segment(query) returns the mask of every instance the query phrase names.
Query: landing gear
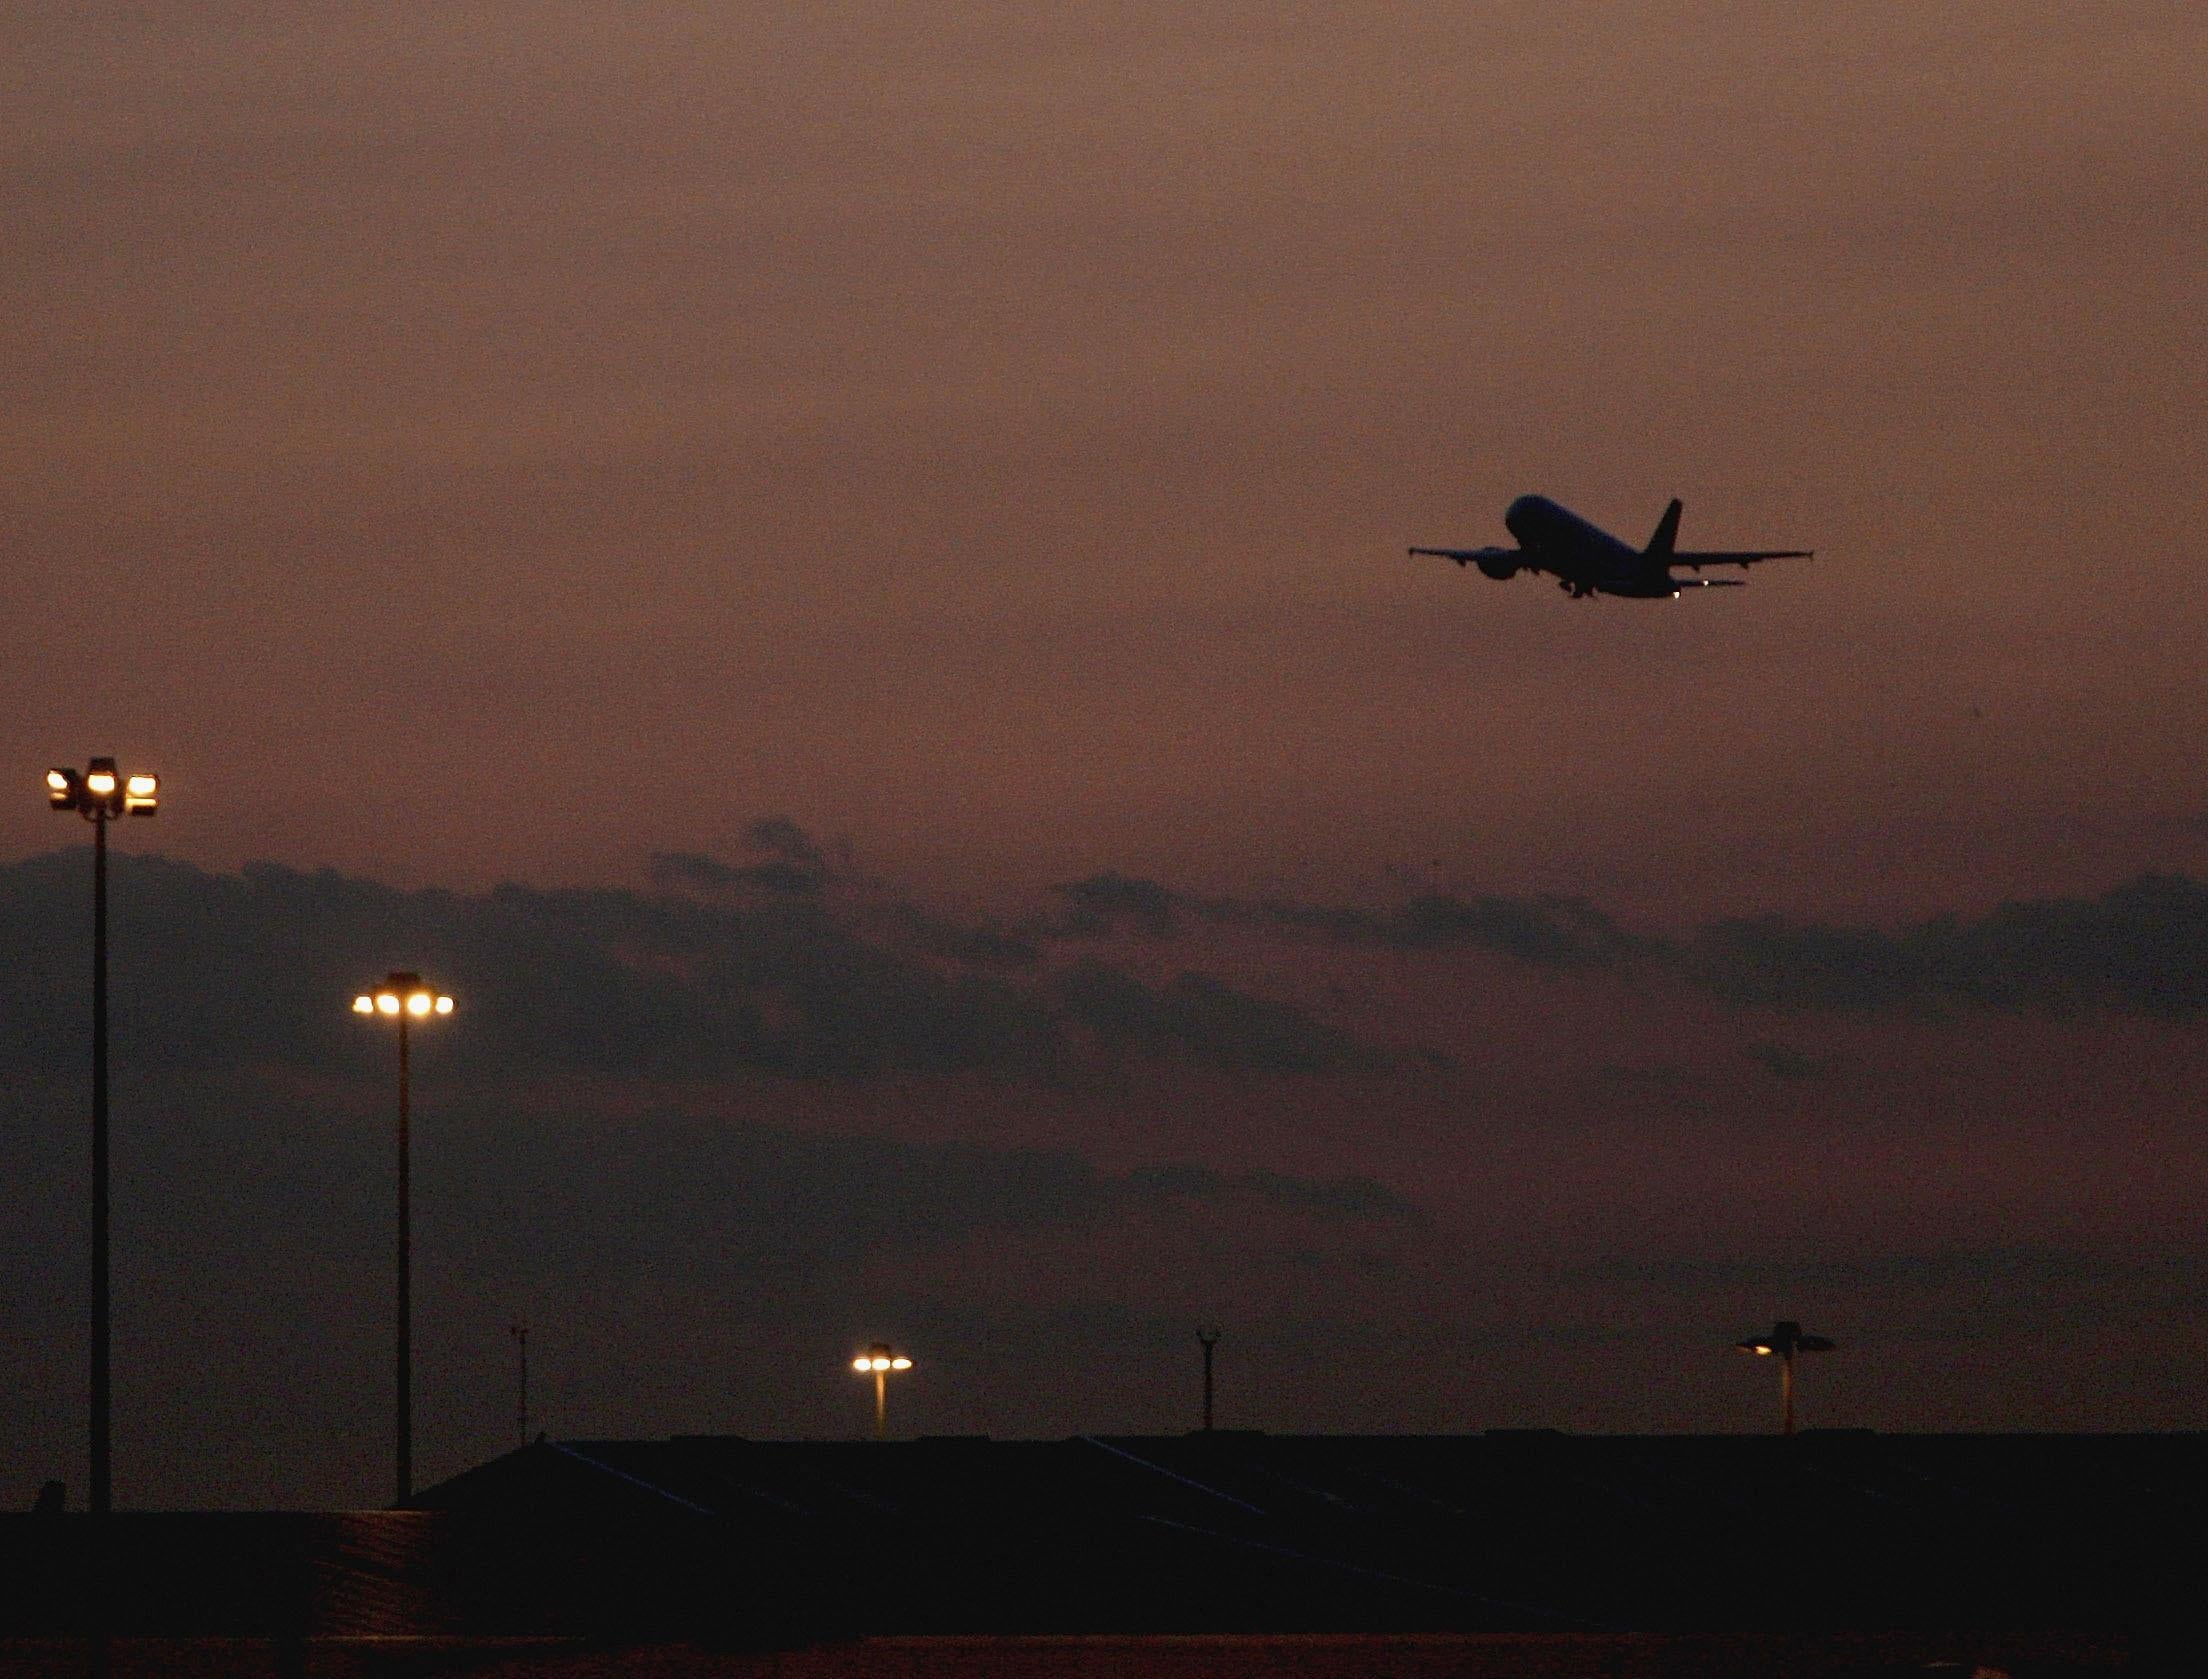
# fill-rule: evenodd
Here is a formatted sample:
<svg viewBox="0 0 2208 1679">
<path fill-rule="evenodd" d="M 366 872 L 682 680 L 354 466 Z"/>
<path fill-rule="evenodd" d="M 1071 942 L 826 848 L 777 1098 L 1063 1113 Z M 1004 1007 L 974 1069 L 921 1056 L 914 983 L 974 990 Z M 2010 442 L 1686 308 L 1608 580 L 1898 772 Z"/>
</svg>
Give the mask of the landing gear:
<svg viewBox="0 0 2208 1679">
<path fill-rule="evenodd" d="M 1592 597 L 1596 591 L 1592 584 L 1577 581 L 1570 579 L 1561 579 L 1558 586 L 1571 599 L 1583 599 Z"/>
</svg>

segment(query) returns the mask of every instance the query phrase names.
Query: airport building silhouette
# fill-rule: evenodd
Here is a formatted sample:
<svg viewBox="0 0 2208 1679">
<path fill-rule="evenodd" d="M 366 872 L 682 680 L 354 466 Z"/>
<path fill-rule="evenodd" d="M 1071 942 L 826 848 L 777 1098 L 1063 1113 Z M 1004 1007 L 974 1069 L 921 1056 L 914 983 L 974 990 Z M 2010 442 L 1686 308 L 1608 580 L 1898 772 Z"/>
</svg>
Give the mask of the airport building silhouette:
<svg viewBox="0 0 2208 1679">
<path fill-rule="evenodd" d="M 889 1443 L 755 1440 L 539 1441 L 422 1492 L 409 1510 L 318 1514 L 120 1514 L 114 1519 L 118 1631 L 179 1636 L 301 1637 L 557 1635 L 773 1645 L 860 1634 L 1718 1631 L 1933 1627 L 2057 1628 L 2161 1636 L 2189 1614 L 2208 1559 L 2208 1436 L 1889 1435 L 1837 1430 L 1782 1437 L 1574 1436 L 1537 1431 L 1454 1436 L 1274 1436 L 1228 1433 L 1022 1441 L 950 1436 Z M 65 1635 L 72 1629 L 83 1517 L 50 1513 L 0 1517 L 0 1635 Z"/>
</svg>

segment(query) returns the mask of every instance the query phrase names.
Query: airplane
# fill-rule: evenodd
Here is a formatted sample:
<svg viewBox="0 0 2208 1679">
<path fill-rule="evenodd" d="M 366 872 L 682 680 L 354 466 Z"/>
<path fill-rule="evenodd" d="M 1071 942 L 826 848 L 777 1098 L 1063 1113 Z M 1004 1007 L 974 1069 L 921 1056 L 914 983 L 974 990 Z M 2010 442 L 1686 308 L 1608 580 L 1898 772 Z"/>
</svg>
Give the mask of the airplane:
<svg viewBox="0 0 2208 1679">
<path fill-rule="evenodd" d="M 1743 586 L 1741 579 L 1678 578 L 1671 567 L 1746 566 L 1766 560 L 1810 556 L 1812 550 L 1682 551 L 1675 546 L 1683 502 L 1673 498 L 1645 549 L 1636 550 L 1546 497 L 1523 494 L 1507 508 L 1503 523 L 1520 544 L 1516 549 L 1494 546 L 1471 549 L 1411 547 L 1409 555 L 1446 557 L 1462 567 L 1473 563 L 1489 578 L 1505 581 L 1521 570 L 1555 575 L 1566 595 L 1580 600 L 1600 593 L 1639 599 L 1672 599 L 1688 588 Z"/>
</svg>

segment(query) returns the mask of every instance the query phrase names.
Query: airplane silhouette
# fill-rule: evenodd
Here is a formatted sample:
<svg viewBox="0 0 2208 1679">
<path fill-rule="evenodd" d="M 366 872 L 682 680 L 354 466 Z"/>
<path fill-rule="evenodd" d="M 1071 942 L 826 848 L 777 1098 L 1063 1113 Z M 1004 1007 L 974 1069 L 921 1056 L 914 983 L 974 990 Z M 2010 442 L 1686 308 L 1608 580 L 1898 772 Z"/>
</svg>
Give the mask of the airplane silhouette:
<svg viewBox="0 0 2208 1679">
<path fill-rule="evenodd" d="M 1683 502 L 1673 498 L 1645 549 L 1635 549 L 1553 501 L 1539 495 L 1523 495 L 1511 503 L 1503 521 L 1520 546 L 1467 549 L 1411 547 L 1409 554 L 1444 557 L 1462 566 L 1472 563 L 1493 580 L 1507 580 L 1521 570 L 1554 575 L 1565 593 L 1578 600 L 1599 594 L 1641 599 L 1671 599 L 1687 588 L 1742 586 L 1738 579 L 1678 578 L 1671 573 L 1674 565 L 1694 570 L 1717 565 L 1748 565 L 1778 558 L 1810 557 L 1807 550 L 1681 551 L 1675 545 Z"/>
</svg>

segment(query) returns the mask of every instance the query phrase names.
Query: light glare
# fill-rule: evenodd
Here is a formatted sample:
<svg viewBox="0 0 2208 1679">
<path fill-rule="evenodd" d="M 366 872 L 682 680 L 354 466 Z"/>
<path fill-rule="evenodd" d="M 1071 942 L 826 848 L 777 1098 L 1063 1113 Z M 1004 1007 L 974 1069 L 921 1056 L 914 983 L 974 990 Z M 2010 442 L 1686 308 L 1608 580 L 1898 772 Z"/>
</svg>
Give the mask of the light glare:
<svg viewBox="0 0 2208 1679">
<path fill-rule="evenodd" d="M 355 997 L 352 1006 L 354 1012 L 365 1015 L 375 1013 L 376 1005 L 374 998 L 364 994 Z"/>
<path fill-rule="evenodd" d="M 890 1368 L 897 1370 L 906 1370 L 912 1367 L 912 1362 L 909 1358 L 901 1356 L 890 1362 Z"/>
<path fill-rule="evenodd" d="M 154 796 L 157 790 L 157 778 L 149 774 L 135 774 L 130 776 L 125 784 L 126 793 L 131 797 L 148 798 Z"/>
<path fill-rule="evenodd" d="M 375 1001 L 378 1009 L 382 1014 L 396 1016 L 400 1011 L 400 1000 L 395 994 L 387 992 L 377 994 Z"/>
<path fill-rule="evenodd" d="M 435 1012 L 440 1015 L 448 1015 L 453 1011 L 454 1001 L 450 996 L 439 995 L 435 1003 Z"/>
<path fill-rule="evenodd" d="M 97 796 L 104 798 L 112 796 L 116 788 L 118 778 L 110 771 L 93 771 L 86 777 L 86 784 L 90 791 Z"/>
<path fill-rule="evenodd" d="M 432 1011 L 433 999 L 429 993 L 418 991 L 410 994 L 406 1000 L 406 1006 L 409 1013 L 417 1017 L 426 1016 Z"/>
<path fill-rule="evenodd" d="M 70 784 L 68 775 L 59 769 L 50 769 L 46 774 L 46 783 L 52 793 L 68 793 Z"/>
<path fill-rule="evenodd" d="M 864 1372 L 872 1368 L 870 1360 L 862 1356 L 853 1360 L 852 1367 L 855 1371 Z"/>
</svg>

